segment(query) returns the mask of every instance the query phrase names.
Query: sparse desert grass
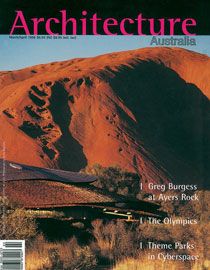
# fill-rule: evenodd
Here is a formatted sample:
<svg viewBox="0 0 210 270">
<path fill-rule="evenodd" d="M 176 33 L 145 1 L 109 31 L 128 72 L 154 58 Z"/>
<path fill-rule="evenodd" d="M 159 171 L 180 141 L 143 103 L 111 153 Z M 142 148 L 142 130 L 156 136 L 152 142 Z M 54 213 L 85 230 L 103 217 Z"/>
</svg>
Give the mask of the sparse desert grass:
<svg viewBox="0 0 210 270">
<path fill-rule="evenodd" d="M 29 270 L 40 270 L 46 268 L 44 267 L 48 267 L 48 269 L 51 265 L 51 263 L 47 253 L 43 253 L 39 251 L 34 249 L 35 250 L 31 250 L 26 257 L 26 269 Z"/>
<path fill-rule="evenodd" d="M 184 266 L 178 263 L 173 263 L 167 262 L 169 263 L 164 263 L 160 261 L 149 261 L 146 257 L 144 258 L 135 259 L 133 258 L 128 258 L 117 264 L 113 269 L 114 270 L 169 270 L 167 269 L 174 270 L 187 270 Z"/>
<path fill-rule="evenodd" d="M 75 238 L 72 238 L 71 240 L 63 242 L 50 242 L 46 241 L 42 235 L 39 235 L 33 245 L 27 250 L 26 259 L 26 269 L 29 270 L 76 270 L 74 269 L 81 270 L 91 270 L 96 266 L 97 262 L 96 257 L 89 246 L 85 246 L 83 247 L 79 246 Z"/>
<path fill-rule="evenodd" d="M 7 231 L 10 234 L 17 228 L 16 234 L 12 234 L 15 237 L 28 239 L 27 243 L 26 270 L 90 270 L 97 269 L 97 266 L 104 264 L 115 265 L 114 270 L 166 270 L 210 270 L 209 251 L 210 228 L 209 215 L 209 192 L 201 192 L 202 204 L 201 202 L 173 205 L 164 204 L 163 207 L 169 207 L 172 218 L 184 218 L 188 216 L 193 217 L 198 219 L 198 224 L 185 226 L 179 225 L 174 226 L 165 224 L 153 225 L 152 224 L 128 223 L 122 220 L 105 222 L 101 220 L 95 220 L 92 224 L 93 228 L 88 232 L 95 238 L 90 240 L 89 244 L 79 245 L 75 237 L 69 239 L 65 234 L 65 241 L 53 242 L 49 242 L 41 235 L 37 235 L 37 229 L 35 221 L 28 216 L 23 209 L 17 208 L 13 206 L 8 202 L 5 206 L 11 210 L 6 217 Z M 159 260 L 148 260 L 147 256 L 148 252 L 146 245 L 148 241 L 168 243 L 180 242 L 194 244 L 196 247 L 183 253 L 191 255 L 200 255 L 199 263 L 193 265 L 181 264 L 176 261 L 169 261 L 165 263 Z M 145 244 L 142 250 L 139 246 L 140 241 Z M 115 170 L 111 170 L 112 174 L 117 172 Z M 175 249 L 174 252 L 179 252 Z"/>
<path fill-rule="evenodd" d="M 170 270 L 208 270 L 210 269 L 210 265 L 207 261 L 203 263 L 196 263 L 192 265 L 191 266 L 184 263 L 178 262 L 167 261 L 165 262 L 158 260 L 149 261 L 145 252 L 144 256 L 134 259 L 136 258 L 129 258 L 125 259 L 118 263 L 116 265 L 113 269 L 114 270 Z"/>
<path fill-rule="evenodd" d="M 130 256 L 135 256 L 139 246 L 138 239 L 135 230 L 130 230 L 125 221 L 110 222 L 104 225 L 101 220 L 97 220 L 92 223 L 93 227 L 93 234 L 96 240 L 99 250 L 100 256 L 108 259 L 112 261 L 115 261 L 122 258 Z"/>
<path fill-rule="evenodd" d="M 1 222 L 0 231 L 0 239 L 21 239 L 30 240 L 34 238 L 37 234 L 37 227 L 34 219 L 28 216 L 26 212 L 23 208 L 18 208 L 10 202 L 7 198 L 1 197 L 0 198 L 0 218 Z"/>
<path fill-rule="evenodd" d="M 92 270 L 96 266 L 105 262 L 115 266 L 112 270 L 169 270 L 210 270 L 210 265 L 207 253 L 209 243 L 206 241 L 209 224 L 198 225 L 185 227 L 181 226 L 174 227 L 169 225 L 162 224 L 153 226 L 146 224 L 128 224 L 124 221 L 120 221 L 104 223 L 101 220 L 97 220 L 92 223 L 93 228 L 92 233 L 95 238 L 95 240 L 84 246 L 79 245 L 75 237 L 65 241 L 55 242 L 47 242 L 44 237 L 39 235 L 31 246 L 27 250 L 26 263 L 27 261 L 27 270 Z M 176 241 L 180 241 L 184 243 L 189 242 L 195 244 L 196 248 L 192 250 L 185 250 L 183 254 L 196 255 L 200 256 L 199 263 L 192 265 L 181 263 L 178 261 L 170 261 L 164 262 L 160 260 L 148 260 L 148 254 L 150 251 L 145 247 L 142 249 L 139 248 L 139 241 L 148 242 L 146 241 L 174 243 Z M 173 250 L 173 254 L 182 253 L 182 251 Z"/>
</svg>

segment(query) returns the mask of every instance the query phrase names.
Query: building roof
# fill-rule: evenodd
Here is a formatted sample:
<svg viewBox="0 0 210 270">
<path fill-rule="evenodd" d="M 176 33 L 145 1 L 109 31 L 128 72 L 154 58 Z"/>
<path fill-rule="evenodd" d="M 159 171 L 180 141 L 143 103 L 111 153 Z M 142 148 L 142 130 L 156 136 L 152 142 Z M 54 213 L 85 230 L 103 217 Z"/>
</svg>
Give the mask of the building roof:
<svg viewBox="0 0 210 270">
<path fill-rule="evenodd" d="M 91 206 L 98 208 L 104 207 L 108 209 L 120 209 L 131 210 L 135 212 L 141 211 L 153 213 L 157 213 L 160 206 L 154 203 L 150 203 L 145 201 L 141 201 L 136 199 L 129 200 L 123 196 L 103 190 L 92 185 L 90 183 L 97 179 L 94 177 L 78 173 L 73 173 L 60 170 L 52 170 L 28 166 L 20 164 L 2 161 L 1 165 L 0 190 L 1 194 L 7 197 L 12 202 L 18 204 L 18 205 L 27 209 L 42 209 L 70 207 L 80 206 L 85 207 Z"/>
<path fill-rule="evenodd" d="M 61 170 L 55 169 L 43 168 L 32 166 L 30 166 L 14 162 L 7 161 L 2 159 L 0 159 L 0 174 L 3 178 L 5 181 L 18 180 L 35 180 L 33 179 L 46 180 L 56 181 L 67 183 L 89 183 L 93 182 L 98 179 L 94 176 L 87 175 L 80 173 Z"/>
<path fill-rule="evenodd" d="M 48 180 L 22 180 L 18 181 L 10 181 L 6 182 L 5 187 L 5 194 L 7 198 L 11 201 L 16 202 L 26 208 L 33 208 L 40 207 L 38 208 L 69 206 L 81 204 L 99 203 L 116 202 L 121 201 L 118 196 L 112 196 L 103 194 L 99 192 L 93 187 L 76 186 L 71 184 L 67 184 Z"/>
</svg>

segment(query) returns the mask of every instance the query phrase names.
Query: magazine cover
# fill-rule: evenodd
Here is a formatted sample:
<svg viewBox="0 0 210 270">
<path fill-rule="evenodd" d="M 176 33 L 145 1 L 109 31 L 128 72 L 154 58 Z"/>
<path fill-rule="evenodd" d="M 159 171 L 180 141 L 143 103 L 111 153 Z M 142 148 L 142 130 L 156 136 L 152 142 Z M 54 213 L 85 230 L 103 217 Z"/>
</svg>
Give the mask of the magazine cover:
<svg viewBox="0 0 210 270">
<path fill-rule="evenodd" d="M 210 270 L 210 93 L 210 32 L 209 3 L 193 1 L 150 0 L 116 1 L 20 1 L 2 0 L 0 6 L 0 160 L 0 270 L 205 270 Z"/>
</svg>

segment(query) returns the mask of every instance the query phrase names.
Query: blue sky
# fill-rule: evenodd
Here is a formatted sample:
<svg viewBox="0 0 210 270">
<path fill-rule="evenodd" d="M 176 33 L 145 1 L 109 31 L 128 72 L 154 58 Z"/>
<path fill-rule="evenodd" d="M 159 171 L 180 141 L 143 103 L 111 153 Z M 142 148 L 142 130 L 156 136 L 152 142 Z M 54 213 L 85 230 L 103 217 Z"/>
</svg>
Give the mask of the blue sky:
<svg viewBox="0 0 210 270">
<path fill-rule="evenodd" d="M 6 35 L 0 35 L 0 70 L 13 70 L 20 69 L 25 67 L 43 63 L 66 60 L 79 57 L 85 57 L 94 56 L 106 53 L 120 51 L 135 49 L 150 46 L 152 36 L 81 36 L 77 36 L 76 39 L 67 39 L 69 40 L 61 39 L 53 40 L 46 39 L 47 35 L 44 39 L 28 39 L 11 39 Z M 197 51 L 198 52 L 210 55 L 210 37 L 206 36 L 196 36 L 196 46 L 189 46 L 184 48 Z"/>
</svg>

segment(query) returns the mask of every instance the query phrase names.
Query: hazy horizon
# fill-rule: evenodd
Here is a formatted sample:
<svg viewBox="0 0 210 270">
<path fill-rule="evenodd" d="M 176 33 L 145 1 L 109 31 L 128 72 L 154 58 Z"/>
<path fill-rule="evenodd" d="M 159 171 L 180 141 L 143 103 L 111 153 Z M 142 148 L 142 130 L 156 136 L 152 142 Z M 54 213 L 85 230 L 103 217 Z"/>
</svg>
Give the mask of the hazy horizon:
<svg viewBox="0 0 210 270">
<path fill-rule="evenodd" d="M 146 47 L 161 47 L 159 46 L 150 46 L 152 36 L 76 36 L 76 39 L 36 39 L 10 39 L 8 35 L 0 35 L 0 48 L 1 52 L 0 57 L 0 71 L 16 70 L 40 64 L 46 64 L 52 62 L 63 61 L 75 58 L 93 57 L 99 55 L 113 52 L 117 52 L 138 49 Z M 166 46 L 169 47 L 178 47 L 197 52 L 210 56 L 210 45 L 209 47 L 210 37 L 206 36 L 195 36 L 189 38 L 195 38 L 197 45 L 195 46 Z M 180 38 L 182 36 L 173 36 L 176 38 Z M 157 38 L 161 38 L 164 36 L 157 36 Z"/>
</svg>

